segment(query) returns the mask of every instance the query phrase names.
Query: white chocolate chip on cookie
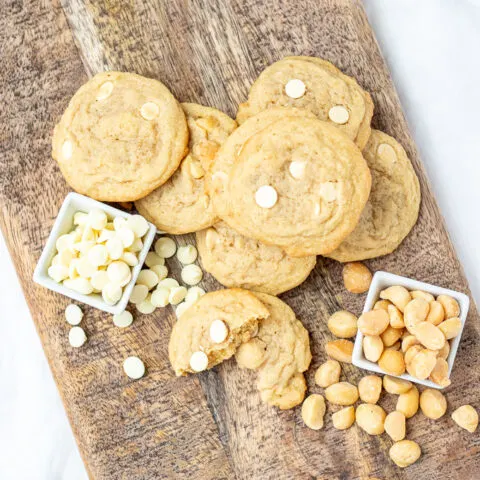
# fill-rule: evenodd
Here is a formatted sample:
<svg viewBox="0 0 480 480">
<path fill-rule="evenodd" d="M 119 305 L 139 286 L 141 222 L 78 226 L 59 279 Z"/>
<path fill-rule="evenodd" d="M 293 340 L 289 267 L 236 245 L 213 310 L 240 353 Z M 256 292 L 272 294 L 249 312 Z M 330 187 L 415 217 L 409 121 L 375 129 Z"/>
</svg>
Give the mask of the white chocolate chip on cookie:
<svg viewBox="0 0 480 480">
<path fill-rule="evenodd" d="M 211 323 L 209 331 L 210 337 L 214 343 L 222 343 L 227 338 L 228 334 L 228 328 L 224 322 L 220 319 L 216 319 Z"/>
<path fill-rule="evenodd" d="M 159 112 L 159 108 L 157 104 L 153 102 L 147 102 L 141 106 L 140 111 L 142 117 L 146 120 L 152 120 L 158 116 Z"/>
<path fill-rule="evenodd" d="M 99 88 L 98 94 L 97 94 L 96 98 L 99 102 L 107 98 L 111 95 L 114 86 L 112 82 L 108 81 L 102 84 Z"/>
<path fill-rule="evenodd" d="M 193 353 L 190 359 L 190 366 L 194 372 L 200 372 L 206 370 L 208 366 L 208 359 L 207 355 L 203 352 L 202 351 L 198 351 Z"/>
<path fill-rule="evenodd" d="M 305 168 L 305 163 L 303 162 L 298 161 L 294 161 L 290 163 L 289 167 L 289 171 L 292 177 L 296 179 L 300 179 L 304 176 Z"/>
<path fill-rule="evenodd" d="M 267 185 L 263 185 L 256 191 L 255 196 L 255 200 L 258 206 L 262 208 L 272 208 L 276 204 L 278 197 L 276 190 L 272 187 Z"/>
<path fill-rule="evenodd" d="M 331 121 L 337 124 L 341 125 L 347 123 L 349 119 L 349 112 L 344 106 L 338 105 L 331 107 L 328 113 L 328 115 Z"/>
<path fill-rule="evenodd" d="M 320 185 L 320 196 L 327 202 L 333 202 L 337 197 L 337 183 L 333 182 L 325 182 Z"/>
<path fill-rule="evenodd" d="M 305 93 L 306 89 L 306 87 L 303 81 L 299 79 L 290 79 L 285 86 L 285 93 L 286 93 L 288 97 L 295 99 L 301 98 Z"/>
<path fill-rule="evenodd" d="M 378 146 L 377 151 L 378 156 L 385 160 L 387 160 L 391 163 L 393 163 L 397 161 L 397 156 L 394 149 L 391 145 L 384 143 L 383 143 Z"/>
<path fill-rule="evenodd" d="M 71 158 L 73 154 L 73 143 L 69 140 L 65 140 L 65 141 L 62 146 L 61 152 L 64 159 L 67 160 Z"/>
</svg>

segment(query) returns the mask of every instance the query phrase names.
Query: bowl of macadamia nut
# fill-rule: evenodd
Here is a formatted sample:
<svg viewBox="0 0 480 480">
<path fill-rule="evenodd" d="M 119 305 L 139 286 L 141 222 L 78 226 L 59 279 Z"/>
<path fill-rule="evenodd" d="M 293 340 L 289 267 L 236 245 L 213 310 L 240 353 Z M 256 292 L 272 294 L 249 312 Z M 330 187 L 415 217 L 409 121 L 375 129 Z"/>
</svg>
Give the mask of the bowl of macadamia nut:
<svg viewBox="0 0 480 480">
<path fill-rule="evenodd" d="M 352 357 L 353 364 L 363 369 L 401 378 L 433 388 L 442 389 L 451 384 L 450 377 L 469 308 L 469 298 L 462 293 L 378 270 L 374 276 L 367 297 L 363 312 L 358 321 L 358 329 Z"/>
</svg>

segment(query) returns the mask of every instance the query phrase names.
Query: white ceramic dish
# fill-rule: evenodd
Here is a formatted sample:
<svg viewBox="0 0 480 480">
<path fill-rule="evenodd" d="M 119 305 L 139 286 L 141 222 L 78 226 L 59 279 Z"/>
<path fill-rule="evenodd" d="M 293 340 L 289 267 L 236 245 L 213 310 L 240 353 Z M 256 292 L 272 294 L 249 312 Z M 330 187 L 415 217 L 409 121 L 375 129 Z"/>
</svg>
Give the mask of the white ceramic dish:
<svg viewBox="0 0 480 480">
<path fill-rule="evenodd" d="M 403 286 L 409 290 L 423 290 L 430 293 L 436 297 L 441 294 L 449 295 L 456 299 L 460 307 L 460 317 L 462 324 L 461 332 L 451 342 L 451 348 L 447 361 L 449 368 L 449 374 L 451 373 L 463 331 L 469 307 L 469 300 L 468 296 L 462 293 L 411 279 L 382 271 L 378 271 L 374 275 L 367 297 L 363 311 L 366 312 L 372 310 L 375 303 L 379 298 L 380 291 L 390 286 L 397 285 Z M 362 342 L 363 344 L 363 334 L 358 330 L 355 342 L 352 358 L 352 363 L 356 366 L 363 369 L 383 374 L 387 374 L 377 364 L 366 359 L 363 353 Z M 398 377 L 403 379 L 432 388 L 441 389 L 444 388 L 428 380 L 420 380 L 408 374 L 404 374 Z"/>
<path fill-rule="evenodd" d="M 143 247 L 138 256 L 138 263 L 132 270 L 132 279 L 124 288 L 122 297 L 115 305 L 109 305 L 105 302 L 100 294 L 94 294 L 86 295 L 78 293 L 56 282 L 48 276 L 47 271 L 56 252 L 56 242 L 58 237 L 71 231 L 73 227 L 73 215 L 79 211 L 87 212 L 93 209 L 102 209 L 110 219 L 117 216 L 128 218 L 131 214 L 71 191 L 66 197 L 61 207 L 40 258 L 34 271 L 33 280 L 37 283 L 51 290 L 98 309 L 114 314 L 122 313 L 126 307 L 137 278 L 156 234 L 156 227 L 149 223 L 149 229 L 143 238 Z"/>
</svg>

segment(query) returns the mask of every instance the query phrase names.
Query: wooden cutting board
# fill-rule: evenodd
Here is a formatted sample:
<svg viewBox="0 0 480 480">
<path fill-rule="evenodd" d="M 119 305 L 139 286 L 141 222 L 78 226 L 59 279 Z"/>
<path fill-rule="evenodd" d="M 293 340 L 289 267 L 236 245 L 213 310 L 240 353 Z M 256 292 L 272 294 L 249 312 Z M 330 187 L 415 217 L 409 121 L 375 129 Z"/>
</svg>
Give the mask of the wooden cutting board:
<svg viewBox="0 0 480 480">
<path fill-rule="evenodd" d="M 238 103 L 246 98 L 248 87 L 265 66 L 287 55 L 316 55 L 330 60 L 361 83 L 372 94 L 375 104 L 374 125 L 397 138 L 407 150 L 420 177 L 423 198 L 419 221 L 410 236 L 394 254 L 367 263 L 373 271 L 381 269 L 466 292 L 470 292 L 410 135 L 392 82 L 359 0 L 257 0 L 133 1 L 3 1 L 0 14 L 0 37 L 2 48 L 1 164 L 0 187 L 1 225 L 51 368 L 89 474 L 94 479 L 306 479 L 345 480 L 375 477 L 382 479 L 480 479 L 480 437 L 459 429 L 450 418 L 451 410 L 468 402 L 480 409 L 479 317 L 472 305 L 453 374 L 453 384 L 446 392 L 449 404 L 448 415 L 435 423 L 420 414 L 408 421 L 408 437 L 420 443 L 424 454 L 419 462 L 404 471 L 394 466 L 387 456 L 391 442 L 386 436 L 372 437 L 354 427 L 345 432 L 333 430 L 329 411 L 323 431 L 311 431 L 302 424 L 299 409 L 282 412 L 262 404 L 256 391 L 254 373 L 237 369 L 230 361 L 204 374 L 176 379 L 168 364 L 167 344 L 174 315 L 170 308 L 137 318 L 131 329 L 115 329 L 109 315 L 86 307 L 84 326 L 90 339 L 85 347 L 74 351 L 67 343 L 68 326 L 62 317 L 69 300 L 32 284 L 32 272 L 68 188 L 49 152 L 52 129 L 74 92 L 91 74 L 110 69 L 131 71 L 162 80 L 180 100 L 218 107 L 234 117 Z M 325 360 L 324 345 L 329 338 L 326 317 L 340 307 L 359 313 L 365 298 L 347 293 L 342 285 L 340 264 L 319 258 L 317 267 L 302 286 L 282 295 L 311 333 L 313 361 L 307 376 L 311 392 L 319 391 L 312 380 L 315 368 Z M 122 359 L 131 354 L 139 355 L 147 363 L 147 376 L 139 381 L 129 381 L 121 370 Z M 363 372 L 346 364 L 343 369 L 346 379 L 357 383 Z M 205 278 L 208 290 L 220 287 L 212 278 Z M 381 404 L 392 410 L 395 399 L 386 397 Z M 178 237 L 179 245 L 193 240 L 189 237 Z M 173 260 L 168 266 L 178 275 L 178 266 Z"/>
</svg>

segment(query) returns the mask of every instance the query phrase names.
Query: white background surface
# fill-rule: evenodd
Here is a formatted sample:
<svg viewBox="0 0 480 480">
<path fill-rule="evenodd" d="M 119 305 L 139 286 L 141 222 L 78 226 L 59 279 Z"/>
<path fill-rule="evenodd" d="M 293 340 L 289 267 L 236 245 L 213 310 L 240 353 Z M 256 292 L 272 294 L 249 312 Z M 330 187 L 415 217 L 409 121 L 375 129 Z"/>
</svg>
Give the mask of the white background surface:
<svg viewBox="0 0 480 480">
<path fill-rule="evenodd" d="M 364 0 L 369 17 L 390 68 L 412 131 L 420 151 L 449 230 L 467 274 L 476 301 L 480 300 L 480 217 L 478 213 L 480 204 L 480 137 L 479 133 L 480 91 L 478 84 L 480 73 L 480 0 Z M 86 477 L 74 440 L 4 243 L 0 237 L 0 376 L 1 380 L 0 411 L 0 480 L 78 480 Z"/>
</svg>

